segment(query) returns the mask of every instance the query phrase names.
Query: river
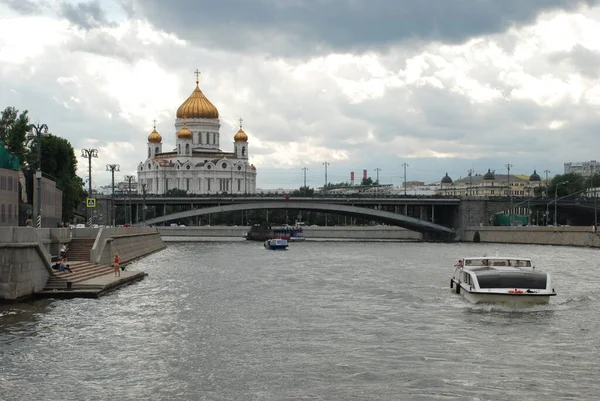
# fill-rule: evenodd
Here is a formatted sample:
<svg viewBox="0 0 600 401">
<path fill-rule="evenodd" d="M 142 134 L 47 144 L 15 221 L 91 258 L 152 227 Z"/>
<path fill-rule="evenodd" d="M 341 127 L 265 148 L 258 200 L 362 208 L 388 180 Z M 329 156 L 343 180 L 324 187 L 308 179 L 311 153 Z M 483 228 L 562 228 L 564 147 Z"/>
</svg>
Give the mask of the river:
<svg viewBox="0 0 600 401">
<path fill-rule="evenodd" d="M 403 242 L 342 242 L 332 241 L 292 243 L 288 251 L 266 251 L 260 243 L 224 239 L 199 242 L 171 242 L 167 248 L 127 267 L 148 272 L 147 279 L 97 299 L 47 300 L 0 306 L 0 400 L 478 400 L 591 400 L 597 398 L 600 367 L 600 270 L 597 262 L 598 250 L 547 246 L 498 245 L 500 254 L 532 257 L 538 269 L 552 272 L 558 294 L 549 305 L 523 310 L 471 305 L 449 290 L 449 279 L 457 258 L 496 253 L 496 244 L 446 244 Z"/>
</svg>

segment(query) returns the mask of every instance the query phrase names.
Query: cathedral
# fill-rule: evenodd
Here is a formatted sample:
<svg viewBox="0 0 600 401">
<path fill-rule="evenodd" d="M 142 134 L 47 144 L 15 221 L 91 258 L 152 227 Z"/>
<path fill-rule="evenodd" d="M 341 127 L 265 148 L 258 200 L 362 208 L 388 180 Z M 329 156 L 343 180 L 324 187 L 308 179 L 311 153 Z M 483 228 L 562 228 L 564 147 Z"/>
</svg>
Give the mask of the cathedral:
<svg viewBox="0 0 600 401">
<path fill-rule="evenodd" d="M 240 119 L 240 128 L 233 137 L 233 152 L 225 152 L 220 149 L 220 123 L 218 110 L 207 98 L 199 88 L 198 70 L 196 72 L 196 87 L 190 96 L 177 110 L 175 124 L 175 139 L 176 147 L 171 151 L 162 152 L 162 136 L 156 131 L 156 121 L 153 130 L 148 137 L 147 148 L 147 159 L 138 165 L 138 191 L 145 187 L 146 194 L 164 194 L 173 189 L 182 190 L 190 194 L 251 194 L 256 192 L 256 168 L 249 161 L 248 135 L 242 130 L 242 119 Z"/>
</svg>

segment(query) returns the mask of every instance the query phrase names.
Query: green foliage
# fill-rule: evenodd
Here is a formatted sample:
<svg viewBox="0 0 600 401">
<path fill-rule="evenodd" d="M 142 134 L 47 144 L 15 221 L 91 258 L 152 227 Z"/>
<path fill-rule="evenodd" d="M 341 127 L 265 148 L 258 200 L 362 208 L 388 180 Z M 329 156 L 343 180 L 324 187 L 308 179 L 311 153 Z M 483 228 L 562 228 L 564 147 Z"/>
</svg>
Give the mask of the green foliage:
<svg viewBox="0 0 600 401">
<path fill-rule="evenodd" d="M 314 192 L 315 192 L 314 188 L 311 188 L 307 186 L 303 186 L 298 189 L 291 192 L 290 196 L 305 196 L 303 197 L 310 196 L 314 196 Z"/>
<path fill-rule="evenodd" d="M 167 190 L 165 194 L 167 196 L 185 196 L 187 195 L 187 191 L 185 190 L 174 188 Z"/>
<path fill-rule="evenodd" d="M 367 177 L 369 178 L 363 178 L 360 185 L 365 186 L 371 186 L 375 184 L 371 177 Z"/>
<path fill-rule="evenodd" d="M 29 123 L 28 111 L 26 110 L 19 114 L 19 111 L 13 107 L 8 107 L 0 113 L 0 140 L 8 147 L 8 151 L 15 154 L 20 160 L 22 166 L 27 158 L 29 152 L 26 146 L 26 135 Z"/>
<path fill-rule="evenodd" d="M 63 210 L 62 217 L 63 221 L 73 221 L 73 209 L 77 207 L 85 198 L 86 193 L 83 188 L 84 183 L 82 179 L 76 175 L 77 165 L 77 160 L 73 149 L 69 141 L 51 134 L 41 136 L 41 154 L 42 170 L 45 177 L 55 180 L 57 187 L 63 191 Z M 37 162 L 37 152 L 33 152 L 28 155 L 27 164 L 31 166 L 35 166 Z"/>
</svg>

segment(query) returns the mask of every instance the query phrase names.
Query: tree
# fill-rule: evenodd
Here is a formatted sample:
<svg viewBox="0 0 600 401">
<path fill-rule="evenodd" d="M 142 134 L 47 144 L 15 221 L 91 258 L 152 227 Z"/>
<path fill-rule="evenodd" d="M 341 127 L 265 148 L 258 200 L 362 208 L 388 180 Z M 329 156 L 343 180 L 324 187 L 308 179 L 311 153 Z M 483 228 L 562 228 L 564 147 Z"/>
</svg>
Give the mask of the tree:
<svg viewBox="0 0 600 401">
<path fill-rule="evenodd" d="M 26 135 L 29 123 L 28 111 L 26 110 L 19 114 L 19 111 L 13 107 L 8 107 L 2 111 L 0 117 L 0 140 L 8 147 L 8 151 L 15 153 L 15 155 L 19 157 L 22 167 L 27 157 L 29 152 L 26 146 Z"/>
<path fill-rule="evenodd" d="M 170 196 L 185 196 L 187 195 L 187 191 L 185 190 L 174 188 L 173 188 L 166 191 L 165 195 Z"/>
<path fill-rule="evenodd" d="M 44 176 L 55 181 L 58 188 L 63 191 L 63 200 L 62 217 L 63 221 L 73 221 L 73 211 L 85 198 L 85 193 L 83 188 L 84 182 L 76 173 L 77 169 L 77 160 L 73 149 L 69 141 L 51 134 L 41 136 L 41 155 L 42 169 Z M 30 166 L 36 166 L 37 160 L 37 152 L 32 152 L 28 155 L 27 164 Z"/>
<path fill-rule="evenodd" d="M 293 190 L 291 194 L 293 196 L 313 196 L 315 191 L 314 188 L 310 188 L 309 186 L 303 186 L 296 190 Z"/>
<path fill-rule="evenodd" d="M 363 178 L 360 185 L 366 186 L 370 186 L 374 185 L 374 182 L 371 177 L 367 177 L 369 178 Z"/>
</svg>

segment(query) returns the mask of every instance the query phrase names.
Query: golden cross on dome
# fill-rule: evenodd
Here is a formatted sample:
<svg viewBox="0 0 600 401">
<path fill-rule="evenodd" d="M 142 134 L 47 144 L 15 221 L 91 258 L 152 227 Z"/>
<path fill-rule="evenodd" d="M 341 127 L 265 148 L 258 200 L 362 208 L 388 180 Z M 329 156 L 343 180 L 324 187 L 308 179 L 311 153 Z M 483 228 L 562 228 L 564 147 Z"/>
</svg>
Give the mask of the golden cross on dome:
<svg viewBox="0 0 600 401">
<path fill-rule="evenodd" d="M 240 129 L 242 129 L 242 124 L 243 120 L 241 117 L 239 120 L 240 125 Z"/>
<path fill-rule="evenodd" d="M 196 71 L 194 72 L 196 75 L 196 82 L 198 85 L 199 81 L 199 77 L 201 73 L 198 68 L 197 70 L 196 68 Z"/>
<path fill-rule="evenodd" d="M 154 129 L 156 129 L 156 125 L 157 121 L 158 120 L 154 119 L 153 122 Z"/>
</svg>

